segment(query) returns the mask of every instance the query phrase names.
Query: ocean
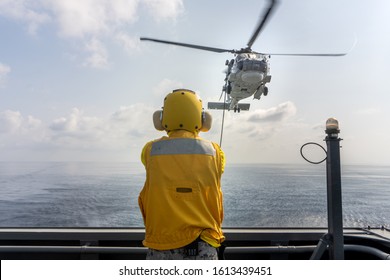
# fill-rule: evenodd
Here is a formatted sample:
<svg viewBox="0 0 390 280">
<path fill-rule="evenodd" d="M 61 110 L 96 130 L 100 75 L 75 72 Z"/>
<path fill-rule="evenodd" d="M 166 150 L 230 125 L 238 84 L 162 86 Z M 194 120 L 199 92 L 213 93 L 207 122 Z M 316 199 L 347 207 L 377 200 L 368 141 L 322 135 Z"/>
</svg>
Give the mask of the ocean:
<svg viewBox="0 0 390 280">
<path fill-rule="evenodd" d="M 142 217 L 138 207 L 138 195 L 143 186 L 146 174 L 141 163 L 38 162 L 0 162 L 0 227 L 143 227 Z M 325 163 L 318 165 L 305 164 L 299 165 L 235 164 L 227 165 L 222 180 L 222 185 L 224 196 L 224 227 L 327 227 L 326 178 Z M 376 227 L 381 226 L 390 227 L 390 167 L 376 166 L 342 166 L 343 221 L 345 227 Z"/>
</svg>

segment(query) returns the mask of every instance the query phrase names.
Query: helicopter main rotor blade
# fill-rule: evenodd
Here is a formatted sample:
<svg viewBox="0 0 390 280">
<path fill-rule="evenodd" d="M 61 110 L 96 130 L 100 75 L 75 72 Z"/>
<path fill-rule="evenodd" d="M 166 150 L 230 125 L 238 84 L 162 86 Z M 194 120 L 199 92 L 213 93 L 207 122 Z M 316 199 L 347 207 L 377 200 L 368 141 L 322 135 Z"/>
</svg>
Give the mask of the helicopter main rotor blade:
<svg viewBox="0 0 390 280">
<path fill-rule="evenodd" d="M 143 41 L 151 41 L 159 43 L 169 44 L 174 45 L 191 48 L 197 49 L 214 52 L 221 53 L 228 52 L 232 53 L 236 53 L 236 50 L 232 50 L 219 48 L 210 47 L 197 45 L 182 43 L 169 41 L 156 39 L 151 38 L 141 37 L 140 40 Z"/>
<path fill-rule="evenodd" d="M 274 53 L 268 53 L 264 55 L 271 55 L 288 56 L 318 56 L 333 57 L 344 56 L 348 54 L 346 53 L 314 53 L 310 54 L 300 53 L 302 54 L 294 53 Z"/>
<path fill-rule="evenodd" d="M 257 38 L 259 34 L 264 27 L 271 14 L 272 10 L 276 7 L 277 2 L 276 0 L 272 0 L 270 3 L 270 4 L 261 21 L 259 22 L 257 27 L 249 41 L 248 40 L 247 47 L 250 49 Z"/>
</svg>

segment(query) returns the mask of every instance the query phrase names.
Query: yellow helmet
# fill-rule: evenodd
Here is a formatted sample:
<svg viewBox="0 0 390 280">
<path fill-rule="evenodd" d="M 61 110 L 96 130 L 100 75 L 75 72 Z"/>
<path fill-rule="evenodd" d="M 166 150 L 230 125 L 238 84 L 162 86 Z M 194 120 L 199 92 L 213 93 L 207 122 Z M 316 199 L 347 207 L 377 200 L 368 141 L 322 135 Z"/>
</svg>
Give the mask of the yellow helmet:
<svg viewBox="0 0 390 280">
<path fill-rule="evenodd" d="M 159 111 L 155 112 L 154 120 L 155 122 L 155 127 L 160 130 L 172 131 L 175 130 L 186 130 L 191 132 L 208 131 L 211 126 L 211 115 L 203 112 L 202 101 L 196 93 L 187 89 L 177 89 L 170 93 L 165 97 L 163 111 Z M 160 123 L 156 126 L 155 118 L 159 115 Z"/>
</svg>

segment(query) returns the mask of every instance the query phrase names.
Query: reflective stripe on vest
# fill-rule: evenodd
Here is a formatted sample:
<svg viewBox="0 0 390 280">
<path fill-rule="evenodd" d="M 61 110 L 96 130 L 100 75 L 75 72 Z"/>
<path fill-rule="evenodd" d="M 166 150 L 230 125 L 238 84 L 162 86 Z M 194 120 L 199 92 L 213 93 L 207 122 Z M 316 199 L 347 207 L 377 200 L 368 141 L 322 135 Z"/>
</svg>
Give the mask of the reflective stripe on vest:
<svg viewBox="0 0 390 280">
<path fill-rule="evenodd" d="M 151 156 L 162 155 L 167 155 L 190 154 L 195 154 L 208 155 L 215 156 L 216 152 L 212 144 L 212 143 L 205 141 L 197 139 L 179 138 L 175 138 L 177 139 L 173 139 L 155 142 L 152 145 Z"/>
</svg>

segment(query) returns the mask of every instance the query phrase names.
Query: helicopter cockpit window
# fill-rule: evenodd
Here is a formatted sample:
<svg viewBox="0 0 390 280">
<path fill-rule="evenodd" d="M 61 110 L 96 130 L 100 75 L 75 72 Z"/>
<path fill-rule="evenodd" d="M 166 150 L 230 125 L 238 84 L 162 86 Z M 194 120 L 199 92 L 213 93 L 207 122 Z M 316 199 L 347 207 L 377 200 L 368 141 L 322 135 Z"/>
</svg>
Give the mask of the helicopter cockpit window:
<svg viewBox="0 0 390 280">
<path fill-rule="evenodd" d="M 241 62 L 243 62 L 242 70 L 245 71 L 258 71 L 265 72 L 267 67 L 266 62 L 265 63 L 262 59 L 261 61 L 255 60 L 246 60 Z"/>
</svg>

